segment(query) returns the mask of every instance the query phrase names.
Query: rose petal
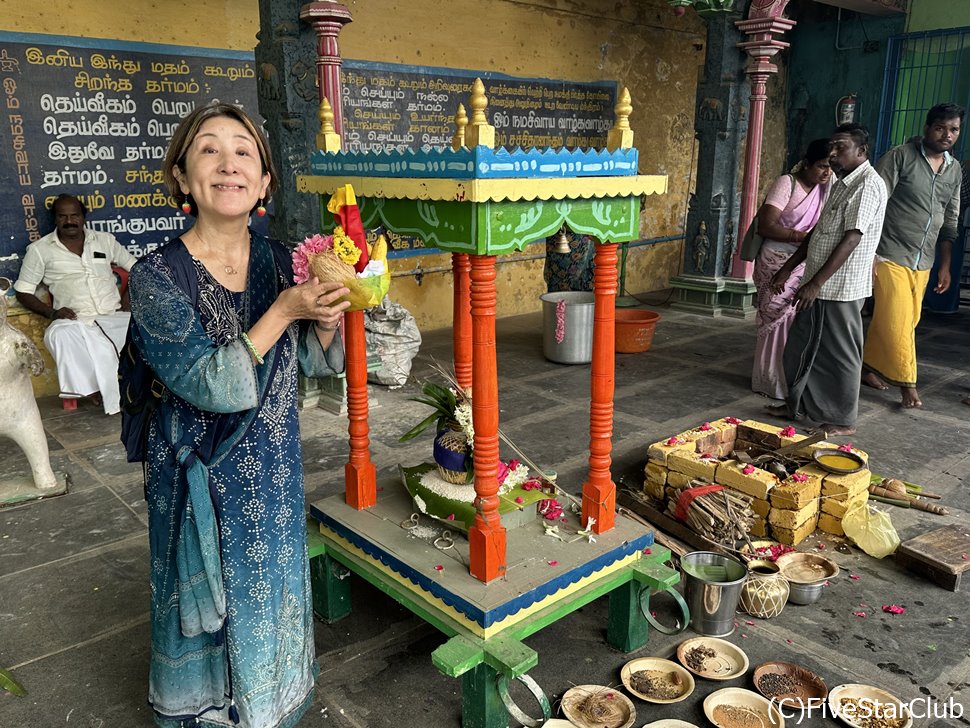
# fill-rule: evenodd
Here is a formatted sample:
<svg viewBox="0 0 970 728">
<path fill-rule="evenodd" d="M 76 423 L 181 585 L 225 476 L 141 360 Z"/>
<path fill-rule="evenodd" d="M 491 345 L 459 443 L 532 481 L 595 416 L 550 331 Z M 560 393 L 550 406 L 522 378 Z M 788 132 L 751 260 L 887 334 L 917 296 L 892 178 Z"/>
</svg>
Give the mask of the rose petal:
<svg viewBox="0 0 970 728">
<path fill-rule="evenodd" d="M 454 513 L 447 515 L 447 520 L 455 520 L 455 515 Z"/>
<path fill-rule="evenodd" d="M 754 626 L 754 622 L 749 620 L 745 620 L 745 624 L 749 626 Z"/>
<path fill-rule="evenodd" d="M 641 552 L 644 554 L 649 555 L 652 553 L 652 549 L 650 548 L 646 548 Z"/>
<path fill-rule="evenodd" d="M 433 568 L 437 571 L 439 571 L 439 572 L 444 570 L 444 567 L 441 565 L 437 565 Z"/>
<path fill-rule="evenodd" d="M 861 611 L 856 611 L 852 612 L 852 614 L 857 617 L 862 618 L 866 618 L 866 613 Z"/>
<path fill-rule="evenodd" d="M 525 503 L 523 497 L 519 496 L 518 495 L 515 499 L 515 502 L 519 504 Z"/>
<path fill-rule="evenodd" d="M 745 633 L 741 633 L 741 637 L 743 638 L 747 638 L 748 636 L 749 635 Z"/>
<path fill-rule="evenodd" d="M 789 639 L 785 641 L 789 644 L 794 644 L 792 640 L 790 639 Z"/>
<path fill-rule="evenodd" d="M 855 580 L 860 580 L 862 576 L 854 574 L 850 574 L 849 577 L 850 579 Z"/>
<path fill-rule="evenodd" d="M 546 563 L 550 566 L 556 566 L 558 565 L 558 561 L 556 560 L 551 560 Z"/>
</svg>

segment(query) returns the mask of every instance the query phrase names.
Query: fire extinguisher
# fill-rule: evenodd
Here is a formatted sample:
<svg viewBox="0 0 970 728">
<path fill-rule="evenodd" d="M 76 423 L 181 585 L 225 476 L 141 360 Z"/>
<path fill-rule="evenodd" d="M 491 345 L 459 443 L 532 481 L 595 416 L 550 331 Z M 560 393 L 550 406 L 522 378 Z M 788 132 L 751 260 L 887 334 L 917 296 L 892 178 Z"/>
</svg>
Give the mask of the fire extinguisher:
<svg viewBox="0 0 970 728">
<path fill-rule="evenodd" d="M 851 93 L 843 97 L 836 103 L 836 125 L 840 125 L 846 123 L 850 123 L 855 121 L 857 98 L 855 93 Z"/>
</svg>

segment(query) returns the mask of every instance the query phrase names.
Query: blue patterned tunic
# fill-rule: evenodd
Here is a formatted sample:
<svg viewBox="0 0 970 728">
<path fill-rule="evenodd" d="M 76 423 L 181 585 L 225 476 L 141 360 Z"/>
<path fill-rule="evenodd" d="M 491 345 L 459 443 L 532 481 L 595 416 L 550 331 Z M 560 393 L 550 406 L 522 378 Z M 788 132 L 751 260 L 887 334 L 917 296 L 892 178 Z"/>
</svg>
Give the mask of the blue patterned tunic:
<svg viewBox="0 0 970 728">
<path fill-rule="evenodd" d="M 308 325 L 291 325 L 259 366 L 254 364 L 240 335 L 262 316 L 282 288 L 292 284 L 292 270 L 284 246 L 253 235 L 247 291 L 234 294 L 218 284 L 177 239 L 165 256 L 159 250 L 144 257 L 131 272 L 132 337 L 168 390 L 150 424 L 146 483 L 151 561 L 152 639 L 149 698 L 160 726 L 204 725 L 273 728 L 294 726 L 310 703 L 316 671 L 305 528 L 302 455 L 297 414 L 297 377 L 300 370 L 312 377 L 343 371 L 343 353 L 338 338 L 325 353 Z"/>
</svg>

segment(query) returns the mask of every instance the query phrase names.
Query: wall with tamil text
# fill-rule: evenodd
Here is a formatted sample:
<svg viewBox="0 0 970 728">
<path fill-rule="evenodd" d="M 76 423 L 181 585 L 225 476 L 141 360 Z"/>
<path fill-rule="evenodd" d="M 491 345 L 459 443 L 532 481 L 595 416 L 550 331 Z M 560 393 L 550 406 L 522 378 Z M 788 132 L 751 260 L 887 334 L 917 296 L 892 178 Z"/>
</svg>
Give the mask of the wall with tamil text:
<svg viewBox="0 0 970 728">
<path fill-rule="evenodd" d="M 389 0 L 348 3 L 355 20 L 340 35 L 341 50 L 345 58 L 376 63 L 491 71 L 521 78 L 605 83 L 630 87 L 634 109 L 631 123 L 640 153 L 640 172 L 669 175 L 669 193 L 646 200 L 641 221 L 642 239 L 676 238 L 629 249 L 626 283 L 632 293 L 665 287 L 668 276 L 679 272 L 682 228 L 692 173 L 694 96 L 698 67 L 703 63 L 705 42 L 703 22 L 692 12 L 676 17 L 665 0 L 561 2 L 542 0 L 529 4 L 458 0 L 446 4 L 417 0 L 402 13 L 402 4 Z M 2 30 L 251 52 L 258 29 L 257 0 L 210 0 L 151 2 L 144 0 L 77 0 L 68 14 L 45 0 L 22 0 L 4 13 Z M 395 277 L 393 297 L 412 310 L 424 329 L 450 324 L 450 273 L 432 272 L 420 277 L 407 275 Z M 542 245 L 534 245 L 524 252 L 536 259 L 501 264 L 499 279 L 499 315 L 536 311 L 542 285 Z M 432 271 L 449 266 L 447 256 L 429 255 L 395 260 L 395 273 L 411 273 L 419 261 L 423 269 Z"/>
</svg>

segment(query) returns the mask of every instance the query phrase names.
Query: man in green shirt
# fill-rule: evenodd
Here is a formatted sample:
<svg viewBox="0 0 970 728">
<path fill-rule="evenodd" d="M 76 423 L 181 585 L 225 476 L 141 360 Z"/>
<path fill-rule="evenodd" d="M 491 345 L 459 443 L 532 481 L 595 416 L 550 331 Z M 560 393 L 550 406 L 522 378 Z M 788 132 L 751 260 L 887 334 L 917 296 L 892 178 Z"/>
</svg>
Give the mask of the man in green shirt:
<svg viewBox="0 0 970 728">
<path fill-rule="evenodd" d="M 965 111 L 962 107 L 949 103 L 936 105 L 928 112 L 923 134 L 887 152 L 875 166 L 885 183 L 889 196 L 881 239 L 876 254 L 873 290 L 876 305 L 866 337 L 863 359 L 864 372 L 863 383 L 884 391 L 890 384 L 900 388 L 902 408 L 913 408 L 922 406 L 916 387 L 915 327 L 919 322 L 923 297 L 935 256 L 939 256 L 938 294 L 950 287 L 951 246 L 958 233 L 961 174 L 960 166 L 950 153 L 959 136 Z"/>
</svg>

